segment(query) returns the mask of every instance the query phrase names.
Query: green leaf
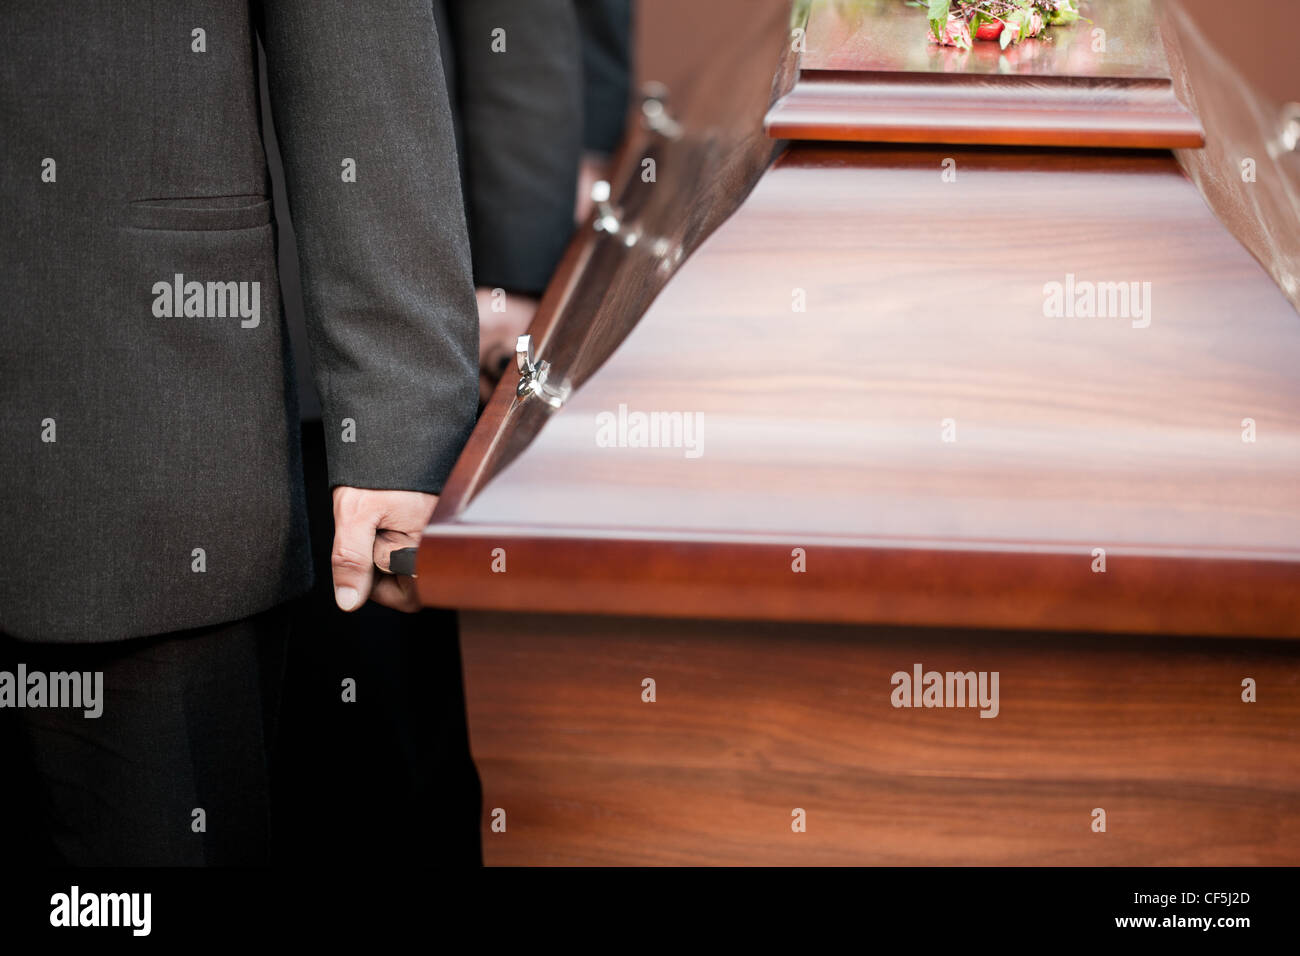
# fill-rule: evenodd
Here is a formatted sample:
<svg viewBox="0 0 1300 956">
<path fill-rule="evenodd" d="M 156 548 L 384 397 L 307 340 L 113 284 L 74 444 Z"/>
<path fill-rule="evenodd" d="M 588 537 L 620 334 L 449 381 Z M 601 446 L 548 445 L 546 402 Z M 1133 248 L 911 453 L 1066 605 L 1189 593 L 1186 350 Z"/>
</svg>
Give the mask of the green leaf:
<svg viewBox="0 0 1300 956">
<path fill-rule="evenodd" d="M 928 17 L 931 29 L 936 39 L 944 43 L 947 38 L 947 23 L 950 7 L 950 0 L 929 0 Z"/>
<path fill-rule="evenodd" d="M 1078 4 L 1072 0 L 1068 5 L 1051 11 L 1049 18 L 1049 22 L 1053 25 L 1059 25 L 1070 24 L 1076 22 L 1081 18 L 1078 9 Z"/>
<path fill-rule="evenodd" d="M 1013 24 L 1008 23 L 1001 32 L 999 39 L 1000 48 L 1004 50 L 1008 47 L 1011 42 L 1012 37 L 1014 33 Z"/>
</svg>

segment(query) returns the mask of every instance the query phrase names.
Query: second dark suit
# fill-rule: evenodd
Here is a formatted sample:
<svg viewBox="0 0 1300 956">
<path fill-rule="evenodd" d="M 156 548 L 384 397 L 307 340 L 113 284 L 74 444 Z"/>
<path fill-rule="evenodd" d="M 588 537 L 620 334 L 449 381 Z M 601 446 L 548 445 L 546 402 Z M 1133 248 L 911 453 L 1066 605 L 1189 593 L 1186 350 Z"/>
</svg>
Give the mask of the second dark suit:
<svg viewBox="0 0 1300 956">
<path fill-rule="evenodd" d="M 457 124 L 476 285 L 536 297 L 544 290 L 572 234 L 572 212 L 583 133 L 582 96 L 582 58 L 578 20 L 571 0 L 440 0 L 434 7 L 440 23 L 448 86 Z"/>
</svg>

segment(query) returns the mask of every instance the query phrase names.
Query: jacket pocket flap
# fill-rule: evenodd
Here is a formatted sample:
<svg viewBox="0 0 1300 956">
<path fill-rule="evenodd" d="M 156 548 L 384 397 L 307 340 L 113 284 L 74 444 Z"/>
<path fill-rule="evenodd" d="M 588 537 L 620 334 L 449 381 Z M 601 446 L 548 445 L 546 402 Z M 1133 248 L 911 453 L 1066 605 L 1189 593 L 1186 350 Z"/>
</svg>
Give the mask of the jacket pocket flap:
<svg viewBox="0 0 1300 956">
<path fill-rule="evenodd" d="M 271 221 L 271 201 L 264 196 L 236 196 L 151 199 L 132 201 L 128 207 L 128 224 L 133 228 L 188 231 L 248 229 L 265 225 Z"/>
</svg>

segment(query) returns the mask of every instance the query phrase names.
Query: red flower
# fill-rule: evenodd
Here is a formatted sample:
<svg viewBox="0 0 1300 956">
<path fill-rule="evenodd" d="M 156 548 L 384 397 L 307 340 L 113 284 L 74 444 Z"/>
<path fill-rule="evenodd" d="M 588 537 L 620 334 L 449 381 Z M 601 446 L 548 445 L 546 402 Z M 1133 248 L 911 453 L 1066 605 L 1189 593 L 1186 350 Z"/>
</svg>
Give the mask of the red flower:
<svg viewBox="0 0 1300 956">
<path fill-rule="evenodd" d="M 1020 42 L 1022 29 L 1024 29 L 1024 38 L 1030 38 L 1038 36 L 1043 30 L 1045 25 L 1043 17 L 1037 9 L 1030 10 L 1017 10 L 1008 15 L 1006 23 L 1008 29 L 1015 31 L 1010 42 Z M 1027 23 L 1027 28 L 1022 27 Z"/>
<path fill-rule="evenodd" d="M 969 50 L 971 46 L 971 38 L 968 24 L 964 19 L 954 16 L 950 16 L 946 24 L 945 37 L 941 39 L 935 36 L 933 29 L 929 33 L 930 42 L 946 46 L 954 46 Z"/>
</svg>

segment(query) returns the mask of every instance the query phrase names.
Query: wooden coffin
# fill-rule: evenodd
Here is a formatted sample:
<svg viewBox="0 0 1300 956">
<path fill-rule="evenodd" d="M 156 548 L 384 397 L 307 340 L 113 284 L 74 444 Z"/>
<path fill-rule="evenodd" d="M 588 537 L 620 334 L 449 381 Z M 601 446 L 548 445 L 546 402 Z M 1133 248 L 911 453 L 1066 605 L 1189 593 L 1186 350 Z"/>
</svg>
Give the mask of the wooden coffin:
<svg viewBox="0 0 1300 956">
<path fill-rule="evenodd" d="M 643 78 L 663 81 L 635 111 L 606 204 L 574 241 L 531 329 L 534 367 L 506 376 L 453 474 L 418 554 L 418 583 L 426 604 L 459 608 L 471 742 L 484 787 L 484 852 L 487 863 L 968 864 L 1300 863 L 1300 316 L 1267 273 L 1215 214 L 1168 150 L 1199 145 L 1204 122 L 1173 94 L 1158 20 L 1145 2 L 1084 5 L 1093 24 L 1124 40 L 1117 61 L 1028 40 L 1007 56 L 977 48 L 962 59 L 926 42 L 923 11 L 895 2 L 734 2 L 681 9 L 693 28 L 642 61 Z M 951 705 L 965 675 L 998 675 L 997 706 L 929 706 L 911 677 L 944 679 L 936 700 Z M 674 19 L 669 5 L 641 4 L 642 44 Z M 1088 282 L 1102 298 L 1133 290 L 1129 305 L 1085 308 Z M 1052 282 L 1077 309 L 1054 314 Z M 664 440 L 648 445 L 652 411 Z"/>
</svg>

